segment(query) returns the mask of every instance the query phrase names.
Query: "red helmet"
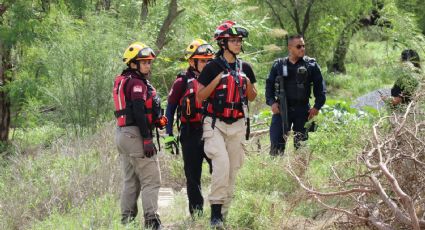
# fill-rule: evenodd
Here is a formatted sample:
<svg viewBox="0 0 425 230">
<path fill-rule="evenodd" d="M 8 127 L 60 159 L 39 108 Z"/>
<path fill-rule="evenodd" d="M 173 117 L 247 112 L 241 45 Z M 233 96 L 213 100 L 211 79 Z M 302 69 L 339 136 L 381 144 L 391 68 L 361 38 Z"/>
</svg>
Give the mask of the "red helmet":
<svg viewBox="0 0 425 230">
<path fill-rule="evenodd" d="M 248 31 L 244 28 L 236 24 L 236 22 L 229 20 L 222 23 L 222 24 L 217 27 L 214 36 L 214 40 L 219 40 L 224 38 L 235 37 L 241 37 L 243 38 L 248 37 Z"/>
</svg>

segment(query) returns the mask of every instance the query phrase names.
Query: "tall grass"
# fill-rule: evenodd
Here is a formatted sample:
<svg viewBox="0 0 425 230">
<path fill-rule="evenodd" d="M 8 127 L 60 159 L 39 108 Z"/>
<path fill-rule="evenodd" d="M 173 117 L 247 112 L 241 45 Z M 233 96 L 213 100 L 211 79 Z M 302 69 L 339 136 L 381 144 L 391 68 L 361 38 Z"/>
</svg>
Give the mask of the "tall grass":
<svg viewBox="0 0 425 230">
<path fill-rule="evenodd" d="M 351 45 L 348 53 L 346 66 L 347 70 L 347 74 L 331 74 L 324 72 L 324 76 L 327 84 L 328 95 L 334 98 L 349 101 L 353 100 L 362 95 L 374 90 L 382 88 L 390 88 L 397 77 L 396 72 L 396 67 L 398 66 L 401 50 L 400 48 L 393 47 L 389 47 L 386 42 L 378 41 L 370 41 L 364 40 L 359 34 L 352 39 L 359 39 Z"/>
<path fill-rule="evenodd" d="M 105 194 L 119 194 L 118 180 L 121 171 L 117 165 L 117 156 L 115 148 L 112 144 L 111 125 L 85 140 L 76 140 L 67 136 L 57 141 L 48 149 L 40 149 L 21 155 L 10 156 L 7 163 L 1 168 L 0 183 L 0 203 L 1 207 L 0 222 L 1 229 L 19 229 L 26 228 L 36 222 L 44 219 L 53 214 L 57 215 L 66 213 L 92 199 L 96 197 L 101 197 Z"/>
</svg>

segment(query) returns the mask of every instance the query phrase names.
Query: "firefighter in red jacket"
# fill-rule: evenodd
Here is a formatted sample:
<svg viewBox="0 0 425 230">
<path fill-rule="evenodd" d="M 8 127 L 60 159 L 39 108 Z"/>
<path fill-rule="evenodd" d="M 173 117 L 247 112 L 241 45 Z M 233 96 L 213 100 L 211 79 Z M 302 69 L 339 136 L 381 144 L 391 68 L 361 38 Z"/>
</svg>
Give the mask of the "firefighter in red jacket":
<svg viewBox="0 0 425 230">
<path fill-rule="evenodd" d="M 176 79 L 168 96 L 168 103 L 166 111 L 166 116 L 169 122 L 166 128 L 166 132 L 169 136 L 166 139 L 166 145 L 176 140 L 173 135 L 173 121 L 175 112 L 177 109 L 178 118 L 181 122 L 180 131 L 180 140 L 182 147 L 185 174 L 187 182 L 187 194 L 189 202 L 189 210 L 191 215 L 201 215 L 203 211 L 203 207 L 204 199 L 202 195 L 201 184 L 202 163 L 204 158 L 210 163 L 204 152 L 204 147 L 202 139 L 202 103 L 196 100 L 196 93 L 198 86 L 197 78 L 208 61 L 213 58 L 214 54 L 212 46 L 202 39 L 196 39 L 189 44 L 185 51 L 185 58 L 189 63 L 188 69 L 184 72 L 179 74 Z"/>
<path fill-rule="evenodd" d="M 128 67 L 115 79 L 113 93 L 115 108 L 115 115 L 117 119 L 116 140 L 117 147 L 120 154 L 122 168 L 124 176 L 123 189 L 121 195 L 121 214 L 122 216 L 121 223 L 126 224 L 134 220 L 138 212 L 137 201 L 140 194 L 141 193 L 145 227 L 155 229 L 161 229 L 161 223 L 157 212 L 158 206 L 158 196 L 161 180 L 159 164 L 156 153 L 157 151 L 153 141 L 153 129 L 156 127 L 163 128 L 166 124 L 166 118 L 161 114 L 160 99 L 155 89 L 148 80 L 150 76 L 152 60 L 156 58 L 153 50 L 144 44 L 139 42 L 135 42 L 126 49 L 123 55 L 123 61 Z"/>
<path fill-rule="evenodd" d="M 250 65 L 236 57 L 242 50 L 243 38 L 248 37 L 248 31 L 244 28 L 231 21 L 227 21 L 217 27 L 214 37 L 220 49 L 215 58 L 208 63 L 201 73 L 198 79 L 199 84 L 197 96 L 199 101 L 207 100 L 206 112 L 206 116 L 203 123 L 203 129 L 204 149 L 207 157 L 211 159 L 213 168 L 212 173 L 211 190 L 208 198 L 211 205 L 211 227 L 222 229 L 224 217 L 226 217 L 227 213 L 233 194 L 237 173 L 243 163 L 244 155 L 244 150 L 242 146 L 242 142 L 245 135 L 250 136 L 247 127 L 249 127 L 248 101 L 253 101 L 257 93 L 254 85 L 256 78 Z"/>
</svg>

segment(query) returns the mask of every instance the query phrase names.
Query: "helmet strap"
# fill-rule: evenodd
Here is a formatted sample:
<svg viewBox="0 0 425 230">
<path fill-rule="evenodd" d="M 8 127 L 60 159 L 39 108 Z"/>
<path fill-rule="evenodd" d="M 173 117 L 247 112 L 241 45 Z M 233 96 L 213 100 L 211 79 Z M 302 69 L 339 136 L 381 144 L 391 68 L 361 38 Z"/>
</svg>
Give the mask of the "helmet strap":
<svg viewBox="0 0 425 230">
<path fill-rule="evenodd" d="M 197 70 L 197 67 L 195 68 L 191 66 L 189 66 L 189 71 L 194 72 L 196 76 L 197 75 L 199 74 L 198 68 Z"/>
<path fill-rule="evenodd" d="M 138 61 L 136 61 L 137 70 L 140 74 L 141 73 L 140 70 L 140 62 Z"/>
<path fill-rule="evenodd" d="M 191 64 L 192 62 L 189 62 L 189 70 L 191 70 L 193 72 L 201 73 L 200 72 L 198 69 L 198 59 L 194 58 L 191 58 L 190 61 L 193 61 L 193 65 Z"/>
<path fill-rule="evenodd" d="M 198 59 L 194 59 L 195 66 L 194 70 L 196 70 L 196 72 L 200 73 L 199 69 L 198 68 L 198 62 L 199 60 Z"/>
<path fill-rule="evenodd" d="M 224 48 L 227 50 L 229 50 L 227 51 L 233 55 L 236 60 L 238 58 L 235 56 L 237 56 L 234 52 L 229 49 L 228 44 L 228 39 L 226 39 L 222 42 L 224 43 Z"/>
<path fill-rule="evenodd" d="M 136 71 L 140 76 L 145 77 L 145 76 L 144 74 L 140 72 L 140 62 L 136 60 L 132 59 L 134 60 L 131 60 L 130 62 L 135 64 L 136 65 L 136 69 L 131 68 L 130 66 L 130 68 Z"/>
</svg>

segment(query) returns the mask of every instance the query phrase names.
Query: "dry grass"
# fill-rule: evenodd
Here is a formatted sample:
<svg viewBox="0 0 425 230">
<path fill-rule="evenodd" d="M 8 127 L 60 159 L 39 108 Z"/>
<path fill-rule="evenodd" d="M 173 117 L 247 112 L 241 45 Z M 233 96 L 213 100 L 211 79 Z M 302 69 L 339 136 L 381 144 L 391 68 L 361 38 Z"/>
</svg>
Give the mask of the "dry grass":
<svg viewBox="0 0 425 230">
<path fill-rule="evenodd" d="M 2 229 L 25 229 L 34 222 L 42 220 L 54 212 L 65 213 L 72 208 L 79 207 L 88 199 L 101 196 L 108 193 L 113 194 L 119 194 L 120 169 L 118 166 L 116 149 L 113 143 L 113 125 L 109 124 L 93 136 L 83 140 L 63 138 L 54 142 L 52 147 L 48 149 L 39 149 L 23 155 L 19 153 L 10 157 L 8 166 L 4 168 L 1 180 L 4 184 L 1 188 L 2 195 L 0 199 L 0 221 Z"/>
</svg>

